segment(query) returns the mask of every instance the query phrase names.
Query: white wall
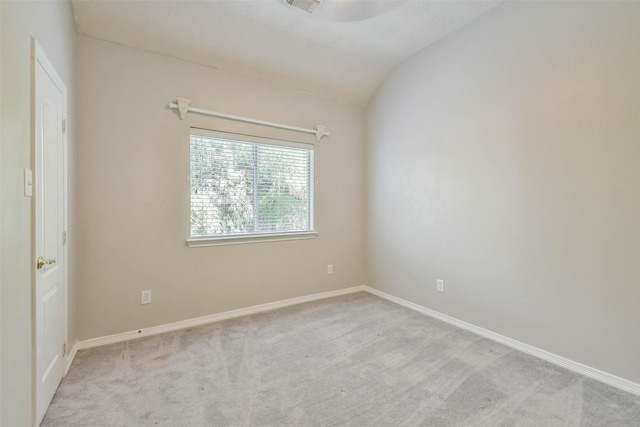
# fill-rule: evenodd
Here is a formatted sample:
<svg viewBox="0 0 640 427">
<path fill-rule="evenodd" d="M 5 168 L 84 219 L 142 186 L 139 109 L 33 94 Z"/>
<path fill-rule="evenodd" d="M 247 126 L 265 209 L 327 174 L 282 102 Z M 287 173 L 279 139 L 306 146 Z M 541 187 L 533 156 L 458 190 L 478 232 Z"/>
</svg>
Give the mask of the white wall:
<svg viewBox="0 0 640 427">
<path fill-rule="evenodd" d="M 18 2 L 0 1 L 2 23 L 1 116 L 2 120 L 1 133 L 1 260 L 0 264 L 2 295 L 0 336 L 2 345 L 1 368 L 2 387 L 0 424 L 8 426 L 31 426 L 31 348 L 31 205 L 32 199 L 23 196 L 23 168 L 31 168 L 30 71 L 31 35 L 37 38 L 58 72 L 68 87 L 70 131 L 68 137 L 69 144 L 73 147 L 74 91 L 74 50 L 75 36 L 69 2 Z M 72 316 L 69 333 L 70 339 L 75 341 L 73 293 L 72 288 L 69 303 Z"/>
<path fill-rule="evenodd" d="M 431 46 L 396 69 L 379 90 L 368 110 L 367 187 L 367 283 L 375 288 L 632 381 L 640 382 L 640 222 L 640 2 L 516 2 L 502 5 L 465 28 Z M 436 279 L 445 279 L 446 293 L 435 292 Z"/>
<path fill-rule="evenodd" d="M 363 282 L 364 112 L 361 108 L 235 76 L 212 69 L 86 37 L 79 37 L 78 90 L 79 142 L 76 147 L 77 233 L 78 326 L 80 339 L 87 339 L 279 300 L 359 285 Z M 315 158 L 317 239 L 199 248 L 185 248 L 185 239 L 189 233 L 189 125 L 212 128 L 230 126 L 224 120 L 190 114 L 184 122 L 167 105 L 176 97 L 190 98 L 196 107 L 307 127 L 325 124 L 332 134 L 317 144 Z M 153 303 L 140 306 L 140 290 L 153 290 Z M 254 132 L 272 132 L 267 128 L 244 128 Z M 327 276 L 327 266 L 332 263 L 336 274 Z"/>
</svg>

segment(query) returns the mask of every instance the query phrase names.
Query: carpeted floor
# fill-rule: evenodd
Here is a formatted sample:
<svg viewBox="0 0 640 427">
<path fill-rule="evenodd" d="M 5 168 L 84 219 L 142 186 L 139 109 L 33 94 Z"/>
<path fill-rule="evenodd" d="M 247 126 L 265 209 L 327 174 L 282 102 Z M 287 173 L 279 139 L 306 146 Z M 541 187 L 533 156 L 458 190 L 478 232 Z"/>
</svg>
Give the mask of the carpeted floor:
<svg viewBox="0 0 640 427">
<path fill-rule="evenodd" d="M 43 426 L 448 426 L 640 426 L 640 398 L 428 317 L 364 292 L 294 306 L 195 328 L 81 351 L 57 392 L 43 422 Z"/>
</svg>

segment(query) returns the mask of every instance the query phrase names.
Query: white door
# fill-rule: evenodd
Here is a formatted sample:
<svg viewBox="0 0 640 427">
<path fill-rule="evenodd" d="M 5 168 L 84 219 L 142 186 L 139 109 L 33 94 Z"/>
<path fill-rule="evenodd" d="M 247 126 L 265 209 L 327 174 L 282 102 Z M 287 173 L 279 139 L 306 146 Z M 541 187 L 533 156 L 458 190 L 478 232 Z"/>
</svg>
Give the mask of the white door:
<svg viewBox="0 0 640 427">
<path fill-rule="evenodd" d="M 65 372 L 66 333 L 65 274 L 64 238 L 65 228 L 65 154 L 64 130 L 66 89 L 39 47 L 34 40 L 34 104 L 35 214 L 35 289 L 34 308 L 35 312 L 36 398 L 36 409 L 37 423 L 40 423 Z"/>
</svg>

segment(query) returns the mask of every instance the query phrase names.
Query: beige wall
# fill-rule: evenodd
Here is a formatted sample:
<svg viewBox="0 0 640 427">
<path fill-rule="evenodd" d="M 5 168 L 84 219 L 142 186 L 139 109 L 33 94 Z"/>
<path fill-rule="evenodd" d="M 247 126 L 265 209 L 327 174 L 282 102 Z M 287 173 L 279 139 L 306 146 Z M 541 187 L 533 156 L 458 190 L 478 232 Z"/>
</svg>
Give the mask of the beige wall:
<svg viewBox="0 0 640 427">
<path fill-rule="evenodd" d="M 368 111 L 367 186 L 368 284 L 397 296 L 632 381 L 640 382 L 640 229 L 640 25 L 640 2 L 522 2 L 502 5 L 479 20 L 425 50 L 395 70 L 380 89 Z M 436 279 L 445 279 L 446 293 L 436 293 Z"/>
<path fill-rule="evenodd" d="M 76 146 L 77 231 L 78 327 L 80 339 L 88 339 L 279 300 L 360 285 L 363 281 L 363 146 L 364 112 L 361 108 L 231 75 L 211 69 L 85 37 L 79 37 L 78 100 L 80 144 Z M 190 125 L 212 128 L 229 125 L 223 120 L 194 115 L 181 122 L 175 111 L 165 108 L 176 97 L 190 98 L 193 106 L 306 127 L 325 124 L 332 136 L 317 144 L 315 157 L 316 175 L 316 219 L 318 239 L 199 248 L 184 247 L 189 231 L 188 135 Z M 140 290 L 153 290 L 153 303 L 140 306 Z M 327 275 L 328 263 L 334 264 L 335 274 Z M 270 132 L 266 127 L 249 129 L 255 132 Z"/>
<path fill-rule="evenodd" d="M 1 422 L 3 426 L 26 426 L 31 424 L 31 225 L 31 199 L 23 196 L 23 168 L 31 168 L 30 117 L 30 53 L 30 35 L 36 37 L 68 88 L 68 107 L 70 126 L 68 140 L 73 147 L 74 91 L 74 48 L 75 38 L 69 2 L 17 2 L 1 1 L 2 18 L 1 105 L 2 114 L 1 141 L 1 218 L 2 222 L 1 261 L 0 265 L 2 294 L 1 321 L 2 364 L 1 369 L 2 386 L 1 407 Z M 71 318 L 69 336 L 71 340 L 75 340 L 73 291 L 72 287 L 69 301 Z"/>
</svg>

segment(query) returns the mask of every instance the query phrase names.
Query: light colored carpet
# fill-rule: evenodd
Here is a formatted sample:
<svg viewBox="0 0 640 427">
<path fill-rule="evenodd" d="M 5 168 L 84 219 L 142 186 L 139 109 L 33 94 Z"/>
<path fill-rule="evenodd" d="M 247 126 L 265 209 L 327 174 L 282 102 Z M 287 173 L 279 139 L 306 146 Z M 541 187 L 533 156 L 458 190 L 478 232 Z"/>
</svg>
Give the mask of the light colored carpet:
<svg viewBox="0 0 640 427">
<path fill-rule="evenodd" d="M 42 426 L 454 426 L 640 426 L 640 398 L 480 337 L 366 293 L 356 293 L 194 328 L 78 352 L 70 371 L 57 392 L 43 422 Z"/>
</svg>

